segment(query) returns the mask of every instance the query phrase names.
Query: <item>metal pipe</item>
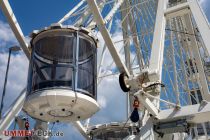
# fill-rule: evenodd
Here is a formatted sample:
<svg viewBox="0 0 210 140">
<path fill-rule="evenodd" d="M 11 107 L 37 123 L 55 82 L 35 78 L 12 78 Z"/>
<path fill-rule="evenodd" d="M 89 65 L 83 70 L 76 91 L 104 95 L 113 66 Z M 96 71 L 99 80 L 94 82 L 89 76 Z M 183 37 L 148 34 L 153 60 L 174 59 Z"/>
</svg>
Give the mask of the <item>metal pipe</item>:
<svg viewBox="0 0 210 140">
<path fill-rule="evenodd" d="M 177 73 L 176 60 L 175 56 L 176 58 L 175 53 L 175 48 L 174 48 L 175 46 L 173 40 L 173 32 L 171 32 L 170 35 L 170 44 L 172 55 L 172 56 L 173 72 L 174 70 L 173 74 L 174 78 L 174 86 L 176 98 L 176 103 L 179 107 L 180 105 L 180 100 L 179 97 L 180 99 L 179 94 L 178 80 L 177 75 L 178 77 Z M 172 27 L 171 22 L 175 21 L 175 19 L 172 20 L 174 21 L 169 21 L 169 23 L 170 29 Z"/>
<path fill-rule="evenodd" d="M 6 88 L 7 81 L 9 66 L 11 54 L 11 49 L 9 49 L 9 53 L 7 65 L 5 78 L 4 83 L 3 91 L 1 100 L 0 113 L 0 119 L 2 116 L 3 102 L 4 96 L 5 98 Z"/>
<path fill-rule="evenodd" d="M 11 52 L 14 51 L 19 51 L 20 49 L 20 48 L 16 46 L 12 46 L 14 47 L 9 48 L 9 53 L 8 60 L 7 64 L 6 73 L 4 84 L 2 96 L 1 100 L 0 113 L 0 120 L 2 116 L 3 102 L 5 96 L 6 90 L 7 81 L 9 68 L 10 60 L 11 56 Z"/>
</svg>

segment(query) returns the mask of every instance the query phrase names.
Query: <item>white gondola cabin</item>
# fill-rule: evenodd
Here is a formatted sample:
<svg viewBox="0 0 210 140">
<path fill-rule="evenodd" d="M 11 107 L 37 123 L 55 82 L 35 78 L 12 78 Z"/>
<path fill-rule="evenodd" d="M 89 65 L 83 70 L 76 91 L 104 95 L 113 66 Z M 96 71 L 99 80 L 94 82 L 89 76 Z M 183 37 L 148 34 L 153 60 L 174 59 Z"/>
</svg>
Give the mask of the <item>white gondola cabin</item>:
<svg viewBox="0 0 210 140">
<path fill-rule="evenodd" d="M 28 76 L 27 95 L 24 107 L 24 111 L 34 118 L 49 122 L 59 121 L 61 122 L 83 120 L 90 117 L 99 110 L 99 106 L 96 101 L 97 95 L 97 84 L 96 80 L 97 70 L 96 65 L 97 67 L 97 44 L 95 39 L 88 31 L 83 28 L 78 28 L 66 26 L 53 26 L 32 34 L 31 45 L 31 57 Z"/>
</svg>

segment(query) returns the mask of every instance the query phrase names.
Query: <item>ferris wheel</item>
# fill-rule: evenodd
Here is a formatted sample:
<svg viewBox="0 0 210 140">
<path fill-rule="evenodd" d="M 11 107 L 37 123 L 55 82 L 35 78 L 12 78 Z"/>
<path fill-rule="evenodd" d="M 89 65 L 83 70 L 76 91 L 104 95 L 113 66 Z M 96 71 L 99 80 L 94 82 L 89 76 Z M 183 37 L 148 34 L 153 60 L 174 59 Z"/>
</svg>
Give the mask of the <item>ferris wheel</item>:
<svg viewBox="0 0 210 140">
<path fill-rule="evenodd" d="M 210 34 L 210 29 L 209 24 L 197 0 L 82 0 L 61 19 L 47 28 L 32 31 L 30 38 L 30 43 L 27 43 L 25 38 L 13 12 L 8 0 L 1 0 L 0 5 L 19 43 L 21 48 L 29 60 L 29 65 L 27 85 L 1 120 L 0 125 L 0 133 L 9 128 L 11 124 L 14 120 L 18 120 L 19 129 L 27 120 L 17 116 L 21 111 L 32 118 L 36 123 L 34 129 L 47 130 L 49 125 L 55 122 L 72 123 L 86 139 L 105 139 L 146 140 L 161 139 L 165 140 L 182 139 L 210 139 L 210 95 L 209 91 L 210 83 L 210 42 L 209 38 Z M 91 124 L 90 121 L 96 119 L 97 112 L 103 109 L 97 101 L 104 89 L 112 86 L 107 79 L 111 77 L 117 80 L 119 85 L 123 93 L 116 95 L 118 99 L 111 99 L 115 101 L 119 100 L 118 96 L 123 96 L 127 99 L 120 101 L 124 106 L 126 116 L 124 120 L 120 122 L 110 122 L 98 124 Z M 50 137 L 34 137 L 27 138 L 36 139 L 49 139 Z M 114 93 L 106 93 L 112 98 Z M 105 81 L 107 86 L 101 85 Z M 80 122 L 85 120 L 85 124 Z M 108 111 L 106 116 L 110 115 Z"/>
</svg>

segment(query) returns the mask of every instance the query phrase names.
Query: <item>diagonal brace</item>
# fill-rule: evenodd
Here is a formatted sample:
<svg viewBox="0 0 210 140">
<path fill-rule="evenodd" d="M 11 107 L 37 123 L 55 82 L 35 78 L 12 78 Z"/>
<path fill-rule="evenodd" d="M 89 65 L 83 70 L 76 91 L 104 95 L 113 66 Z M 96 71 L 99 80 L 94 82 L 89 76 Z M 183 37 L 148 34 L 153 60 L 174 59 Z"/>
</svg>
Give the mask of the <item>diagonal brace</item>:
<svg viewBox="0 0 210 140">
<path fill-rule="evenodd" d="M 121 73 L 125 72 L 128 76 L 130 75 L 128 70 L 124 63 L 121 60 L 119 54 L 116 49 L 114 44 L 111 38 L 110 34 L 107 29 L 105 25 L 105 22 L 102 17 L 101 13 L 100 13 L 95 0 L 87 0 L 89 7 L 90 8 L 93 15 L 96 23 L 100 31 L 110 53 L 112 57 L 116 64 L 116 65 Z"/>
</svg>

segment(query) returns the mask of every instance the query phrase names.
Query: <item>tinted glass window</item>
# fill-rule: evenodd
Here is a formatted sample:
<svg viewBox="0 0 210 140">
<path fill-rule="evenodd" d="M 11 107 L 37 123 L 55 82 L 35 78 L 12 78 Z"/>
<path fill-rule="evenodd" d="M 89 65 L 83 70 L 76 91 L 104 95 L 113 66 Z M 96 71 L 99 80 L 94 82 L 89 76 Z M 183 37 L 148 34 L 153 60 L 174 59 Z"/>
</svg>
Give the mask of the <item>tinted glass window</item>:
<svg viewBox="0 0 210 140">
<path fill-rule="evenodd" d="M 77 36 L 74 37 L 65 35 L 58 36 L 48 36 L 40 39 L 33 44 L 32 51 L 32 56 L 30 64 L 28 82 L 28 94 L 35 92 L 33 91 L 42 90 L 48 88 L 67 88 L 90 96 L 96 99 L 96 64 L 97 66 L 96 59 L 96 46 L 88 40 L 83 38 L 79 38 L 79 44 L 77 44 Z"/>
<path fill-rule="evenodd" d="M 95 48 L 93 48 L 92 44 L 88 41 L 85 39 L 80 38 L 79 41 L 79 60 L 80 62 L 86 60 L 87 59 L 94 54 Z"/>
<path fill-rule="evenodd" d="M 36 58 L 35 58 L 32 65 L 33 69 L 32 70 L 32 86 L 31 84 L 32 91 L 34 91 L 40 89 L 51 87 L 63 87 L 67 86 L 68 88 L 72 88 L 72 74 L 73 68 L 70 66 L 65 66 L 59 67 L 59 65 L 52 64 L 48 64 L 43 62 Z"/>
<path fill-rule="evenodd" d="M 50 37 L 46 37 L 41 39 L 36 43 L 35 47 L 35 51 L 38 55 L 43 57 L 47 59 L 52 61 L 65 62 L 71 63 L 73 60 L 73 50 L 75 37 L 61 36 L 54 36 Z"/>
</svg>

